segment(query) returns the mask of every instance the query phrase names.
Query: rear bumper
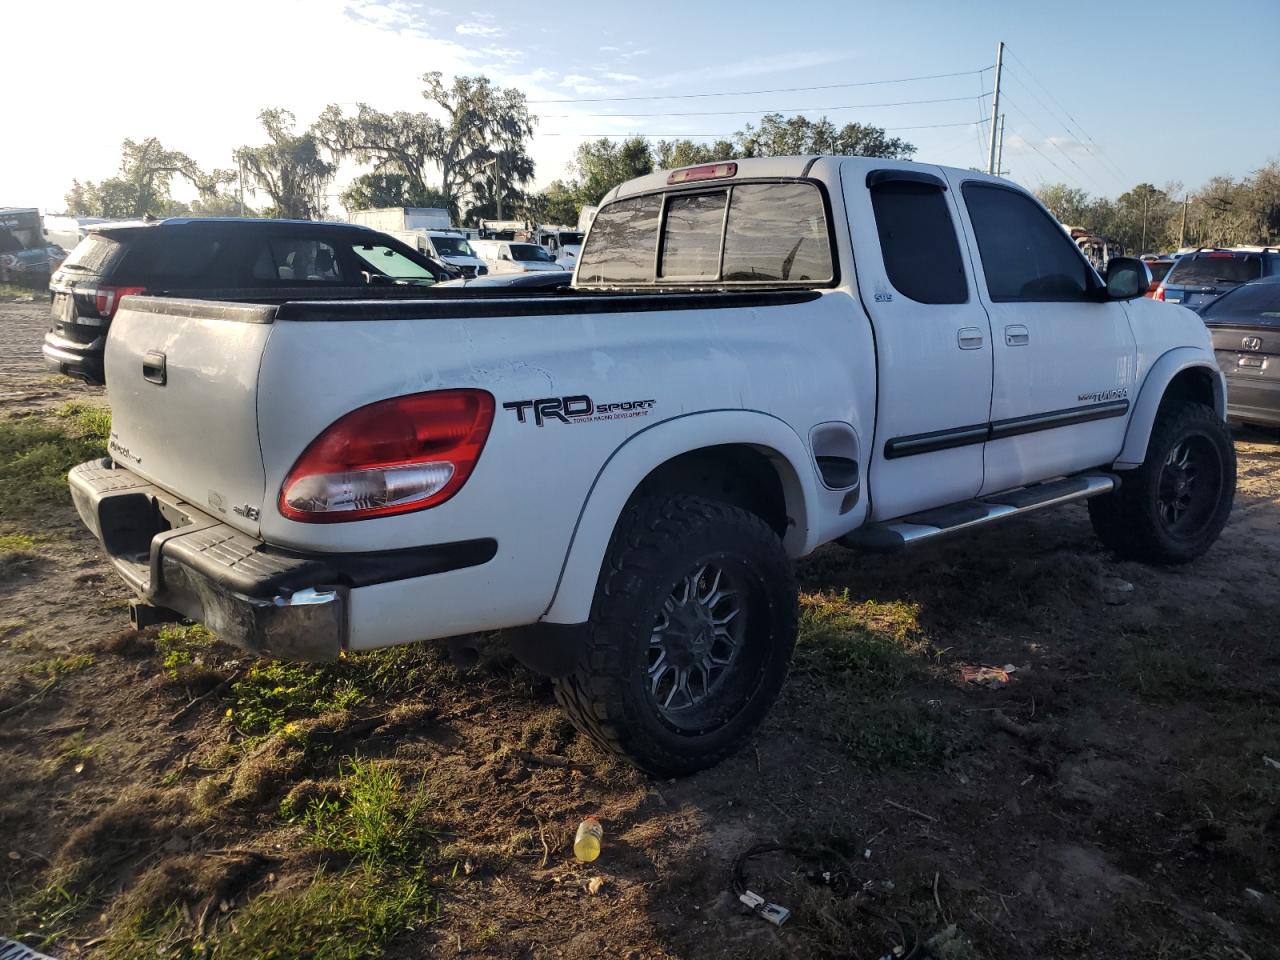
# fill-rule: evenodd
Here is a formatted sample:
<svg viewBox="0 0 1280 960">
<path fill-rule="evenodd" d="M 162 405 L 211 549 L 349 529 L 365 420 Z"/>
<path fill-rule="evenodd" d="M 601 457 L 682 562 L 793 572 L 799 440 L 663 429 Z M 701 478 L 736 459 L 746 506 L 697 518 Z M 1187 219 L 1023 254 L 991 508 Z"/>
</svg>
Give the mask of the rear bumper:
<svg viewBox="0 0 1280 960">
<path fill-rule="evenodd" d="M 410 550 L 352 554 L 305 554 L 278 549 L 223 523 L 107 460 L 88 462 L 73 468 L 68 478 L 73 500 L 84 524 L 97 537 L 119 575 L 144 602 L 204 623 L 222 640 L 259 655 L 295 660 L 321 661 L 334 658 L 348 646 L 353 593 L 363 588 L 484 564 L 497 552 L 494 540 L 475 540 Z"/>
<path fill-rule="evenodd" d="M 44 340 L 42 351 L 46 367 L 52 373 L 79 378 L 94 384 L 104 383 L 103 352 L 101 339 L 92 344 L 83 344 L 48 333 Z"/>
<path fill-rule="evenodd" d="M 1255 379 L 1238 378 L 1226 376 L 1228 391 L 1228 416 L 1233 419 L 1273 426 L 1280 426 L 1280 381 L 1274 382 Z"/>
</svg>

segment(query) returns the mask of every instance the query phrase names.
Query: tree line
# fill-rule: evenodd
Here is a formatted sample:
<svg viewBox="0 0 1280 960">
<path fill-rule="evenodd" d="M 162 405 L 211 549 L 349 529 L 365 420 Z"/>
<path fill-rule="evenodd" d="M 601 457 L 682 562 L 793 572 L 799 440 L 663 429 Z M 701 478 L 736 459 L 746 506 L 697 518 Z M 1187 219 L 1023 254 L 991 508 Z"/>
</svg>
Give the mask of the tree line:
<svg viewBox="0 0 1280 960">
<path fill-rule="evenodd" d="M 228 166 L 205 171 L 185 153 L 165 147 L 157 138 L 123 141 L 118 174 L 97 182 L 75 180 L 65 198 L 69 214 L 110 218 L 183 215 L 247 215 L 315 219 L 331 215 L 330 188 L 343 160 L 367 167 L 337 197 L 345 210 L 390 206 L 443 207 L 458 224 L 494 218 L 500 206 L 507 215 L 541 222 L 575 224 L 582 206 L 595 203 L 618 183 L 661 169 L 731 159 L 817 153 L 911 159 L 917 148 L 873 125 L 769 114 L 727 138 L 706 144 L 688 139 L 602 138 L 581 144 L 567 173 L 538 194 L 529 189 L 536 169 L 527 149 L 537 121 L 520 89 L 495 87 L 485 76 L 460 76 L 447 83 L 440 72 L 424 73 L 422 96 L 431 110 L 386 112 L 360 102 L 352 114 L 333 103 L 309 127 L 299 129 L 295 115 L 282 108 L 265 109 L 258 114 L 266 142 L 232 149 Z M 1273 161 L 1244 178 L 1216 177 L 1197 191 L 1184 191 L 1181 184 L 1140 184 L 1113 200 L 1058 183 L 1040 188 L 1039 196 L 1061 222 L 1117 238 L 1131 251 L 1171 250 L 1179 245 L 1225 245 L 1280 242 L 1280 161 Z M 195 199 L 185 204 L 170 195 L 175 178 L 184 180 L 195 189 Z M 243 202 L 245 193 L 267 199 L 257 210 Z"/>
<path fill-rule="evenodd" d="M 75 180 L 65 198 L 69 214 L 112 218 L 187 215 L 238 215 L 316 219 L 330 215 L 329 189 L 343 160 L 369 167 L 338 195 L 341 206 L 349 210 L 389 206 L 445 207 L 456 222 L 474 223 L 495 217 L 500 206 L 509 215 L 545 222 L 576 223 L 579 210 L 622 182 L 660 168 L 733 158 L 823 152 L 910 158 L 916 147 L 876 127 L 770 114 L 727 139 L 709 145 L 682 138 L 653 144 L 639 135 L 619 142 L 604 138 L 580 145 L 568 175 L 538 194 L 529 189 L 536 168 L 527 150 L 536 122 L 521 90 L 497 88 L 484 76 L 459 76 L 447 85 L 439 71 L 424 74 L 422 95 L 433 110 L 384 112 L 361 102 L 351 114 L 335 103 L 326 107 L 312 125 L 299 131 L 295 115 L 282 108 L 264 109 L 258 116 L 267 142 L 233 149 L 228 167 L 205 171 L 183 152 L 167 148 L 156 138 L 123 141 L 118 173 L 99 182 Z M 178 177 L 195 188 L 196 198 L 188 204 L 174 199 L 170 190 Z M 243 202 L 245 192 L 268 199 L 260 210 Z"/>
<path fill-rule="evenodd" d="M 1084 227 L 1094 233 L 1117 238 L 1131 253 L 1170 252 L 1184 246 L 1280 245 L 1280 160 L 1273 160 L 1239 180 L 1224 176 L 1215 177 L 1197 190 L 1187 190 L 1177 181 L 1160 188 L 1143 182 L 1115 199 L 1091 196 L 1087 191 L 1062 184 L 1049 184 L 1036 191 L 1043 204 L 1064 224 Z"/>
</svg>

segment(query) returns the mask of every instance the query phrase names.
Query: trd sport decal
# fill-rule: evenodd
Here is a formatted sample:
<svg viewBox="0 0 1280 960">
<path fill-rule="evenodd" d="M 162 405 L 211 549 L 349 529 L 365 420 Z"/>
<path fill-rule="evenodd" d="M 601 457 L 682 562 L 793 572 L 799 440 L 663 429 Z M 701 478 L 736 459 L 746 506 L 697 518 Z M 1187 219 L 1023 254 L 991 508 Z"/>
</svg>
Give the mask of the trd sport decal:
<svg viewBox="0 0 1280 960">
<path fill-rule="evenodd" d="M 647 416 L 657 401 L 653 399 L 596 404 L 589 396 L 582 395 L 503 402 L 503 409 L 514 411 L 519 423 L 533 422 L 540 428 L 548 421 L 556 420 L 565 424 L 620 419 Z"/>
</svg>

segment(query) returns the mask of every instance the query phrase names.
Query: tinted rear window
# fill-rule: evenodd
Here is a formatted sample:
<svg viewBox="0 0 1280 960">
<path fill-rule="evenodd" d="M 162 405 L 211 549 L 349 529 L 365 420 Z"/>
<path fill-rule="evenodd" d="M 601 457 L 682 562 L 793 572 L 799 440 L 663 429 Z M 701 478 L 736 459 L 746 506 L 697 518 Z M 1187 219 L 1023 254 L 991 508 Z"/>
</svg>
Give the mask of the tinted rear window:
<svg viewBox="0 0 1280 960">
<path fill-rule="evenodd" d="M 724 212 L 727 196 L 725 190 L 710 194 L 672 196 L 668 202 L 659 275 L 665 278 L 683 278 L 715 279 L 719 276 L 721 239 L 724 226 Z"/>
<path fill-rule="evenodd" d="M 788 282 L 825 283 L 835 276 L 824 205 L 819 188 L 807 183 L 745 184 L 699 193 L 680 192 L 627 199 L 607 205 L 597 215 L 583 252 L 577 281 L 581 284 L 652 284 L 659 276 L 663 281 L 751 283 Z M 667 207 L 660 265 L 657 254 L 657 231 L 663 202 Z"/>
<path fill-rule="evenodd" d="M 944 193 L 939 187 L 928 184 L 904 181 L 887 181 L 872 186 L 871 197 L 887 276 L 895 288 L 910 299 L 927 304 L 955 304 L 967 302 L 968 296 L 963 261 L 956 233 Z"/>
<path fill-rule="evenodd" d="M 1242 287 L 1219 298 L 1202 311 L 1201 315 L 1207 322 L 1220 322 L 1243 321 L 1280 325 L 1280 283 L 1261 283 Z"/>
<path fill-rule="evenodd" d="M 1170 261 L 1158 262 L 1150 261 L 1146 261 L 1147 265 L 1151 273 L 1153 282 L 1158 282 L 1164 279 L 1174 264 Z"/>
<path fill-rule="evenodd" d="M 811 184 L 746 184 L 733 188 L 724 247 L 724 279 L 731 281 L 830 281 L 834 276 L 825 212 L 819 191 Z"/>
<path fill-rule="evenodd" d="M 593 222 L 580 264 L 578 278 L 580 283 L 603 284 L 650 283 L 653 279 L 658 227 L 662 198 L 659 194 L 618 201 L 607 206 L 599 212 Z"/>
<path fill-rule="evenodd" d="M 1210 255 L 1186 255 L 1177 261 L 1167 277 L 1167 283 L 1184 284 L 1244 283 L 1261 277 L 1261 259 L 1257 256 Z"/>
<path fill-rule="evenodd" d="M 62 266 L 74 270 L 102 274 L 122 248 L 121 243 L 102 234 L 92 233 L 81 240 L 67 258 Z"/>
<path fill-rule="evenodd" d="M 159 285 L 208 280 L 207 274 L 225 245 L 220 238 L 208 233 L 174 229 L 156 228 L 149 231 L 145 238 L 131 244 L 126 259 L 121 265 L 121 272 L 127 274 L 128 278 Z"/>
</svg>

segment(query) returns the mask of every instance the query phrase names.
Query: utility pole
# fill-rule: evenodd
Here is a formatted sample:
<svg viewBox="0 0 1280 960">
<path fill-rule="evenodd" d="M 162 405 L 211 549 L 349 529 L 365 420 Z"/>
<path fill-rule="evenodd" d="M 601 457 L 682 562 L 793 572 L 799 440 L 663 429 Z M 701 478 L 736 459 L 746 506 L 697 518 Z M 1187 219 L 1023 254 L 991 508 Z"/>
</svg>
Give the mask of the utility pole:
<svg viewBox="0 0 1280 960">
<path fill-rule="evenodd" d="M 239 193 L 239 214 L 242 219 L 245 215 L 244 184 L 244 166 L 242 158 L 238 158 Z"/>
<path fill-rule="evenodd" d="M 1149 198 L 1149 192 L 1144 192 L 1144 208 L 1142 230 L 1141 250 L 1146 252 L 1146 244 Z"/>
<path fill-rule="evenodd" d="M 996 171 L 997 123 L 999 116 L 1000 96 L 1002 73 L 1002 62 L 1004 42 L 1000 40 L 998 44 L 995 68 L 995 80 L 992 106 L 987 173 L 994 175 Z"/>
<path fill-rule="evenodd" d="M 1185 245 L 1185 240 L 1187 221 L 1187 214 L 1189 203 L 1189 195 L 1184 195 L 1184 198 L 1179 241 L 1179 250 Z"/>
<path fill-rule="evenodd" d="M 1006 172 L 1003 167 L 1003 146 L 1005 122 L 1005 116 L 1002 112 L 1000 116 L 999 135 L 999 142 L 997 156 L 996 168 L 995 172 L 997 176 L 1004 176 Z"/>
</svg>

